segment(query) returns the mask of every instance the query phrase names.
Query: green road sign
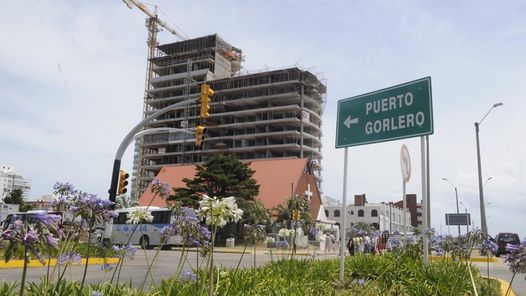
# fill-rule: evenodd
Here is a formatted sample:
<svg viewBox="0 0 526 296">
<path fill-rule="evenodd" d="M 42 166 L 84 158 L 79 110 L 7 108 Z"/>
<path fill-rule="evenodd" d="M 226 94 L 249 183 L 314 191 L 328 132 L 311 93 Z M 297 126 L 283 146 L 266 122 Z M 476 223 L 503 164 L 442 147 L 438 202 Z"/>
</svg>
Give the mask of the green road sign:
<svg viewBox="0 0 526 296">
<path fill-rule="evenodd" d="M 338 103 L 336 143 L 336 148 L 361 145 L 394 140 L 432 134 L 433 130 L 433 121 L 431 87 L 431 77 L 421 79 L 361 95 L 341 100 Z"/>
</svg>

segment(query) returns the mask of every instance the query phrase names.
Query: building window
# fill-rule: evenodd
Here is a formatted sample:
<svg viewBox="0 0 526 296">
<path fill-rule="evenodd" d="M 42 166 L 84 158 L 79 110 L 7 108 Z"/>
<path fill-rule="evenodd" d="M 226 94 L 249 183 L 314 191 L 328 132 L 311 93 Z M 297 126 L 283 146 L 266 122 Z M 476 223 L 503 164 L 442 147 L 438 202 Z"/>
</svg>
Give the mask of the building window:
<svg viewBox="0 0 526 296">
<path fill-rule="evenodd" d="M 334 217 L 340 217 L 340 211 L 339 210 L 335 210 L 334 213 Z"/>
<path fill-rule="evenodd" d="M 377 217 L 378 215 L 378 213 L 376 209 L 373 209 L 371 212 L 371 217 Z"/>
<path fill-rule="evenodd" d="M 354 210 L 351 210 L 350 214 L 353 215 L 354 215 Z"/>
<path fill-rule="evenodd" d="M 326 217 L 329 217 L 329 211 L 327 210 L 325 210 L 325 213 Z"/>
<path fill-rule="evenodd" d="M 364 217 L 364 211 L 360 209 L 359 211 L 358 209 L 358 217 Z"/>
</svg>

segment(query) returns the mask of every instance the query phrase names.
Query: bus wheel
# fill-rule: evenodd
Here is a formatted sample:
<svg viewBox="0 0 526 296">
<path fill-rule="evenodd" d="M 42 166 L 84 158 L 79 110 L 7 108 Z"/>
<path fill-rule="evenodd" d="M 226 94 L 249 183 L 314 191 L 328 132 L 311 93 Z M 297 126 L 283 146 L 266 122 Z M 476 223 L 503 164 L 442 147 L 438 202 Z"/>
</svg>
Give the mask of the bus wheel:
<svg viewBox="0 0 526 296">
<path fill-rule="evenodd" d="M 151 249 L 151 247 L 149 243 L 149 240 L 148 236 L 144 235 L 146 236 L 142 236 L 140 240 L 140 245 L 142 249 Z"/>
</svg>

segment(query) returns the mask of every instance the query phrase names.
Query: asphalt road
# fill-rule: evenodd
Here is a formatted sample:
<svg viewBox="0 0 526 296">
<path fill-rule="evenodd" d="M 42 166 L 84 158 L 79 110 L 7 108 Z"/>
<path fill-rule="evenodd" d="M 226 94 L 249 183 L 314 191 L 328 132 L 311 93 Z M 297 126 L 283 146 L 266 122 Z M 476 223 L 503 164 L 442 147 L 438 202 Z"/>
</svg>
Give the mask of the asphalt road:
<svg viewBox="0 0 526 296">
<path fill-rule="evenodd" d="M 122 271 L 120 276 L 119 283 L 123 283 L 131 281 L 133 287 L 139 287 L 146 273 L 147 269 L 146 258 L 151 262 L 157 250 L 147 250 L 145 255 L 144 250 L 138 250 L 133 260 L 128 258 L 125 259 Z M 168 278 L 175 274 L 179 262 L 181 257 L 181 252 L 176 250 L 171 250 L 167 251 L 160 251 L 158 258 L 152 270 L 153 277 L 156 283 L 160 283 L 162 278 Z M 241 267 L 253 267 L 253 254 L 245 254 L 241 260 L 241 254 L 237 253 L 214 253 L 214 261 L 216 266 L 231 267 L 236 267 L 239 263 Z M 87 283 L 100 283 L 110 279 L 114 271 L 105 273 L 99 269 L 97 265 L 89 265 L 86 280 Z M 8 282 L 20 281 L 22 269 L 0 269 L 0 282 L 4 280 Z M 206 259 L 197 255 L 195 252 L 189 252 L 187 258 L 183 266 L 183 270 L 190 270 L 197 267 L 198 263 L 201 266 Z M 29 268 L 27 272 L 27 281 L 40 281 L 40 277 L 46 277 L 47 267 L 37 268 Z M 64 278 L 68 280 L 81 280 L 83 274 L 84 266 L 72 266 L 70 271 L 69 268 L 64 274 Z M 256 258 L 256 265 L 263 265 L 271 261 L 270 255 L 258 250 Z M 149 277 L 146 286 L 151 285 L 152 281 Z M 54 279 L 57 279 L 58 270 L 56 270 Z M 274 260 L 278 259 L 275 254 Z"/>
<path fill-rule="evenodd" d="M 503 263 L 502 258 L 496 258 L 497 262 L 492 263 L 491 261 L 489 264 L 489 273 L 490 277 L 494 277 L 505 280 L 511 282 L 512 274 L 507 265 Z M 525 278 L 526 274 L 517 274 L 512 284 L 512 288 L 516 295 L 521 296 L 526 296 L 526 280 Z M 479 262 L 472 263 L 477 266 L 480 270 L 481 275 L 486 276 L 487 274 L 488 267 L 487 263 Z"/>
</svg>

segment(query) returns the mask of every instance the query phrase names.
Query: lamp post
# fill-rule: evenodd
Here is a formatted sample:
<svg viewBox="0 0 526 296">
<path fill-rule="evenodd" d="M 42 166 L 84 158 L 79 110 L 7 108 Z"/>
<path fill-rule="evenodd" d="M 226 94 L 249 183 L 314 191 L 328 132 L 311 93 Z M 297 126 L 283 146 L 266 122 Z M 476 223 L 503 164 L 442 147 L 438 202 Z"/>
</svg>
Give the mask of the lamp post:
<svg viewBox="0 0 526 296">
<path fill-rule="evenodd" d="M 493 179 L 493 177 L 488 177 L 484 183 L 483 186 L 484 189 L 485 187 L 488 182 L 489 181 Z"/>
<path fill-rule="evenodd" d="M 468 212 L 467 208 L 463 202 L 461 201 L 458 203 L 463 206 L 465 210 L 466 217 L 468 216 Z M 469 221 L 470 222 L 468 219 L 466 226 L 466 233 L 470 232 L 469 231 L 469 223 L 470 225 Z"/>
<path fill-rule="evenodd" d="M 479 126 L 492 110 L 495 108 L 503 105 L 503 103 L 495 103 L 489 110 L 479 122 L 474 122 L 476 134 L 477 157 L 478 167 L 479 193 L 480 204 L 481 226 L 481 232 L 486 235 L 488 235 L 487 228 L 484 200 L 483 191 L 482 175 L 481 168 L 480 146 L 479 141 Z"/>
<path fill-rule="evenodd" d="M 453 187 L 455 191 L 456 205 L 456 211 L 458 215 L 459 213 L 459 209 L 458 194 L 457 187 L 450 181 L 446 178 L 443 178 L 441 179 L 447 182 Z M 460 238 L 461 233 L 460 232 L 460 225 L 456 225 L 458 226 L 458 235 Z"/>
</svg>

